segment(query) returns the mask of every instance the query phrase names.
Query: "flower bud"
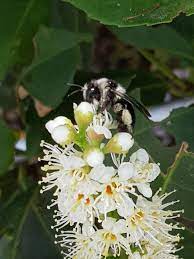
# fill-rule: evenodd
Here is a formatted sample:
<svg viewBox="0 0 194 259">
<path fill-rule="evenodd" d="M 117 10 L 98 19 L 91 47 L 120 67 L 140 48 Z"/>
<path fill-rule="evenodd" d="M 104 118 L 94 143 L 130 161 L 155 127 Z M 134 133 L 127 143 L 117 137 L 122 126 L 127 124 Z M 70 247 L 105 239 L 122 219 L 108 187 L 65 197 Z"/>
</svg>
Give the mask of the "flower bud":
<svg viewBox="0 0 194 259">
<path fill-rule="evenodd" d="M 125 132 L 121 132 L 116 134 L 115 134 L 106 145 L 104 148 L 104 152 L 107 153 L 115 153 L 119 154 L 123 153 L 127 153 L 129 149 L 133 146 L 134 142 L 134 139 L 133 139 L 131 134 Z"/>
<path fill-rule="evenodd" d="M 94 110 L 91 104 L 87 102 L 82 102 L 77 106 L 78 105 L 74 105 L 74 114 L 75 120 L 77 124 L 80 128 L 85 128 L 89 125 L 93 118 L 94 114 Z"/>
<path fill-rule="evenodd" d="M 61 145 L 63 146 L 67 144 L 69 144 L 74 141 L 75 135 L 75 130 L 71 121 L 67 118 L 63 116 L 59 116 L 52 120 L 48 121 L 45 126 L 51 135 L 51 136 L 56 143 Z"/>
<path fill-rule="evenodd" d="M 101 142 L 103 140 L 104 136 L 103 134 L 98 134 L 94 131 L 93 127 L 88 127 L 86 133 L 87 131 L 87 136 L 89 139 L 91 141 L 95 143 L 96 142 Z"/>
<path fill-rule="evenodd" d="M 63 146 L 64 146 L 73 142 L 75 138 L 75 132 L 73 128 L 68 125 L 63 125 L 59 126 L 55 128 L 54 129 L 51 134 L 52 137 L 55 142 Z"/>
<path fill-rule="evenodd" d="M 95 126 L 89 126 L 86 131 L 87 133 L 88 138 L 92 141 L 101 142 L 104 138 L 109 139 L 112 137 L 112 134 L 110 130 L 104 126 L 97 125 Z"/>
<path fill-rule="evenodd" d="M 98 148 L 89 148 L 91 149 L 87 149 L 84 154 L 84 157 L 89 166 L 94 167 L 98 165 L 101 165 L 103 163 L 104 159 L 104 155 L 102 151 Z"/>
<path fill-rule="evenodd" d="M 48 131 L 48 132 L 52 134 L 52 132 L 56 127 L 64 125 L 68 125 L 73 127 L 73 125 L 71 121 L 72 120 L 70 120 L 67 118 L 63 116 L 59 116 L 57 117 L 53 120 L 48 121 L 45 125 L 45 126 Z"/>
</svg>

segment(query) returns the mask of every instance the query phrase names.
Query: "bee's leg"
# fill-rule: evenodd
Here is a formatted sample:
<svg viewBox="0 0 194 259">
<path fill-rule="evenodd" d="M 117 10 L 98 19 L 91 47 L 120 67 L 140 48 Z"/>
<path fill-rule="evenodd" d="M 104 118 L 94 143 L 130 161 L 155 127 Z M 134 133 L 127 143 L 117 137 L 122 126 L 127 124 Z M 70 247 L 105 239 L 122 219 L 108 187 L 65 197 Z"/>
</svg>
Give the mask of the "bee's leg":
<svg viewBox="0 0 194 259">
<path fill-rule="evenodd" d="M 123 107 L 121 103 L 118 102 L 113 106 L 113 110 L 116 115 L 116 120 L 118 124 L 118 128 L 119 132 L 128 132 L 128 128 L 126 124 L 124 123 L 123 118 Z"/>
<path fill-rule="evenodd" d="M 121 119 L 126 128 L 127 128 L 128 132 L 132 133 L 135 121 L 135 114 L 132 114 L 131 111 L 130 111 L 127 109 L 123 109 L 122 114 L 122 115 Z"/>
<path fill-rule="evenodd" d="M 118 128 L 120 132 L 128 132 L 132 133 L 135 122 L 135 115 L 134 110 L 132 105 L 128 103 L 124 103 L 123 101 L 121 102 L 117 102 L 113 107 L 113 111 L 115 112 L 117 121 L 118 123 Z"/>
</svg>

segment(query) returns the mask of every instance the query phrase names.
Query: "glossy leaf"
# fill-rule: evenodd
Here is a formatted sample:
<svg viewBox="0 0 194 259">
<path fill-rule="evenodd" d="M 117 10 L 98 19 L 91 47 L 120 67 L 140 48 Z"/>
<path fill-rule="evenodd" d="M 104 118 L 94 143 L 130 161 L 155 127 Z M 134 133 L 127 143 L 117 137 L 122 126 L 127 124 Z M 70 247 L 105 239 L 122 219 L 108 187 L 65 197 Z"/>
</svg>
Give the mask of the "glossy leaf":
<svg viewBox="0 0 194 259">
<path fill-rule="evenodd" d="M 73 33 L 64 30 L 58 29 L 50 29 L 43 26 L 39 31 L 34 40 L 36 48 L 36 55 L 32 64 L 25 72 L 25 86 L 32 95 L 41 101 L 45 104 L 49 106 L 56 107 L 60 103 L 67 92 L 70 86 L 66 84 L 72 81 L 76 68 L 79 62 L 79 50 L 77 46 L 78 42 L 80 41 L 80 37 L 79 37 Z"/>
<path fill-rule="evenodd" d="M 182 141 L 186 141 L 189 145 L 190 150 L 194 151 L 194 147 L 193 128 L 193 121 L 192 119 L 194 115 L 194 107 L 190 106 L 192 107 L 185 108 L 181 108 L 173 110 L 168 118 L 162 121 L 161 124 L 167 131 L 175 137 L 176 143 L 177 145 L 181 145 Z"/>
<path fill-rule="evenodd" d="M 193 46 L 194 36 L 194 15 L 189 16 L 185 16 L 183 13 L 182 15 L 176 18 L 173 22 L 174 23 L 168 24 L 171 26 L 180 34 L 189 42 L 191 42 Z"/>
<path fill-rule="evenodd" d="M 4 250 L 4 258 L 11 259 L 17 258 L 18 248 L 20 243 L 22 230 L 23 230 L 23 226 L 29 211 L 32 200 L 34 196 L 33 195 L 34 191 L 30 191 L 25 193 L 21 191 L 17 190 L 15 190 L 9 195 L 7 200 L 3 203 L 1 203 L 0 210 L 0 225 L 1 233 L 3 233 L 4 238 L 7 239 L 7 245 L 5 249 Z"/>
<path fill-rule="evenodd" d="M 167 169 L 173 162 L 175 157 L 175 155 L 179 147 L 178 146 L 168 147 L 164 146 L 155 136 L 153 131 L 153 127 L 159 124 L 152 121 L 146 118 L 145 117 L 141 112 L 136 109 L 136 122 L 134 130 L 134 138 L 139 146 L 146 149 L 155 162 L 159 162 L 161 166 L 161 169 L 165 174 Z M 131 94 L 138 100 L 140 100 L 140 93 L 138 89 L 135 89 Z"/>
<path fill-rule="evenodd" d="M 143 25 L 143 24 L 150 25 L 173 21 L 172 20 L 173 18 L 179 15 L 179 13 L 183 12 L 187 14 L 191 14 L 194 13 L 194 3 L 189 0 L 184 1 L 180 0 L 166 0 L 168 1 L 156 0 L 145 1 L 143 0 L 135 2 L 131 0 L 130 1 L 120 0 L 105 0 L 107 1 L 99 0 L 93 0 L 89 5 L 87 0 L 65 0 L 71 3 L 78 8 L 86 12 L 90 18 L 98 20 L 102 23 L 110 25 L 114 25 L 126 27 L 132 26 Z"/>
<path fill-rule="evenodd" d="M 185 40 L 183 36 L 172 27 L 165 25 L 161 25 L 155 28 L 143 26 L 145 27 L 129 28 L 124 28 L 110 27 L 111 31 L 122 41 L 126 44 L 129 44 L 141 49 L 162 49 L 167 51 L 172 54 L 181 56 L 189 59 L 193 59 L 194 50 L 193 50 L 192 46 L 189 41 Z"/>
<path fill-rule="evenodd" d="M 190 230 L 184 230 L 183 232 L 182 230 L 181 236 L 185 237 L 184 238 L 181 243 L 182 247 L 183 245 L 183 249 L 181 249 L 178 253 L 179 257 L 185 259 L 189 259 L 193 258 L 190 256 L 194 254 L 194 233 L 189 231 Z"/>
<path fill-rule="evenodd" d="M 34 212 L 30 210 L 25 222 L 21 237 L 21 241 L 19 249 L 19 256 L 21 256 L 16 259 L 26 259 L 24 258 L 33 259 L 61 259 L 63 258 L 58 248 L 54 243 L 54 233 L 52 233 L 52 238 L 46 233 L 50 231 L 54 232 L 50 229 L 50 225 L 46 225 L 46 223 L 45 223 L 47 230 L 43 227 L 39 220 Z M 48 212 L 45 212 L 46 217 L 48 217 Z"/>
<path fill-rule="evenodd" d="M 40 154 L 40 143 L 42 139 L 46 139 L 44 137 L 46 132 L 44 124 L 42 119 L 40 119 L 35 110 L 32 102 L 31 102 L 26 113 L 26 126 L 27 124 L 26 131 L 26 142 L 27 148 L 26 152 L 28 157 L 31 158 Z"/>
<path fill-rule="evenodd" d="M 159 123 L 155 123 L 146 119 L 142 114 L 137 112 L 137 122 L 135 127 L 134 136 L 139 145 L 139 146 L 143 147 L 148 150 L 150 154 L 156 162 L 160 162 L 162 170 L 166 172 L 168 167 L 174 162 L 175 156 L 179 149 L 183 141 L 188 142 L 190 150 L 194 151 L 193 130 L 193 124 L 191 119 L 194 113 L 194 107 L 188 107 L 186 108 L 181 108 L 173 110 L 168 118 L 163 121 Z M 154 136 L 153 129 L 154 126 L 159 126 L 164 128 L 170 134 L 175 137 L 176 145 L 169 147 L 163 146 L 158 139 Z"/>
<path fill-rule="evenodd" d="M 192 153 L 187 151 L 187 145 L 183 144 L 172 166 L 168 169 L 168 174 L 164 183 L 163 190 L 163 191 L 167 192 L 171 191 L 175 189 L 176 191 L 174 195 L 173 196 L 175 200 L 180 200 L 180 204 L 179 202 L 175 207 L 184 209 L 184 217 L 190 219 L 194 220 L 194 207 L 190 205 L 193 203 L 194 185 L 194 153 Z"/>
<path fill-rule="evenodd" d="M 13 133 L 5 124 L 1 119 L 0 122 L 0 175 L 1 175 L 6 172 L 6 171 L 10 165 L 13 161 L 14 155 L 14 151 L 15 137 Z"/>
<path fill-rule="evenodd" d="M 45 209 L 45 218 L 42 217 L 37 206 L 39 198 L 37 183 L 33 184 L 29 178 L 26 178 L 27 185 L 25 190 L 21 189 L 16 180 L 17 171 L 10 172 L 10 178 L 4 177 L 0 183 L 1 196 L 0 199 L 0 259 L 23 259 L 27 258 L 32 259 L 44 259 L 61 258 L 59 251 L 54 244 L 54 236 L 50 227 L 51 223 L 48 220 L 48 214 Z M 41 207 L 47 206 L 42 202 Z"/>
<path fill-rule="evenodd" d="M 47 0 L 40 1 L 36 0 L 25 0 L 15 1 L 10 0 L 6 1 L 1 1 L 0 6 L 0 61 L 1 59 L 0 67 L 0 79 L 3 79 L 8 68 L 14 64 L 18 62 L 24 64 L 33 56 L 30 50 L 29 52 L 29 47 L 32 47 L 32 38 L 36 30 L 38 25 L 46 20 L 48 16 L 48 4 Z"/>
</svg>

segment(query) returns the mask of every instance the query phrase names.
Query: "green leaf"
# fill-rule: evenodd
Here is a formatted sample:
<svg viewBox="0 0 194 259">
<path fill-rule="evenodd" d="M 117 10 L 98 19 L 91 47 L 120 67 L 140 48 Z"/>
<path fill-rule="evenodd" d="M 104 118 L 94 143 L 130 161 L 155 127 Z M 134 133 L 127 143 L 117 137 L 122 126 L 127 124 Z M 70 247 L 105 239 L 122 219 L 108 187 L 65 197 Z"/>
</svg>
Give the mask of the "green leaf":
<svg viewBox="0 0 194 259">
<path fill-rule="evenodd" d="M 54 244 L 54 234 L 50 227 L 53 222 L 53 217 L 51 221 L 50 215 L 46 209 L 45 201 L 40 204 L 37 182 L 33 183 L 29 177 L 26 177 L 26 188 L 21 190 L 18 177 L 18 172 L 15 170 L 9 172 L 9 177 L 2 177 L 0 184 L 1 195 L 0 198 L 0 259 L 27 259 L 25 258 L 34 259 L 44 259 L 61 258 L 59 251 Z M 45 218 L 40 214 L 38 206 L 45 207 L 44 214 Z M 33 174 L 36 175 L 35 168 L 33 169 Z M 29 171 L 28 172 L 32 171 L 32 168 L 28 167 Z"/>
<path fill-rule="evenodd" d="M 47 19 L 48 13 L 48 5 L 47 0 L 40 1 L 36 0 L 24 0 L 16 1 L 9 0 L 5 1 L 1 1 L 0 6 L 0 61 L 1 59 L 0 68 L 0 79 L 4 78 L 5 73 L 9 67 L 18 62 L 23 64 L 27 62 L 32 56 L 32 52 L 28 50 L 30 46 L 32 50 L 32 38 L 39 24 Z"/>
<path fill-rule="evenodd" d="M 6 172 L 6 171 L 10 165 L 13 161 L 14 155 L 14 149 L 15 137 L 13 133 L 5 124 L 1 119 L 0 122 L 0 175 L 1 175 Z"/>
<path fill-rule="evenodd" d="M 166 178 L 163 187 L 163 191 L 167 192 L 171 191 L 175 189 L 176 191 L 174 195 L 173 196 L 176 200 L 180 200 L 180 203 L 179 203 L 173 207 L 175 207 L 184 209 L 184 217 L 190 219 L 194 219 L 194 207 L 190 205 L 193 203 L 194 187 L 194 153 L 191 153 L 187 151 L 187 144 L 184 143 L 176 157 L 176 158 L 172 166 L 169 168 L 167 177 Z"/>
<path fill-rule="evenodd" d="M 146 149 L 148 152 L 153 158 L 155 162 L 159 162 L 161 166 L 162 172 L 166 172 L 167 169 L 172 163 L 174 161 L 175 155 L 178 149 L 178 146 L 167 147 L 162 144 L 154 135 L 153 128 L 154 126 L 159 125 L 158 123 L 154 123 L 145 119 L 146 118 L 139 118 L 143 116 L 141 115 L 140 114 L 137 118 L 137 122 L 135 127 L 134 136 L 134 137 L 138 143 L 141 147 Z"/>
<path fill-rule="evenodd" d="M 40 144 L 41 140 L 45 139 L 45 134 L 47 133 L 45 129 L 45 125 L 44 124 L 43 119 L 39 118 L 34 107 L 34 105 L 32 101 L 31 101 L 27 109 L 26 114 L 26 142 L 27 148 L 26 153 L 29 159 L 35 156 L 37 157 L 40 153 Z"/>
<path fill-rule="evenodd" d="M 159 125 L 159 123 L 156 123 L 146 118 L 145 117 L 141 112 L 136 109 L 136 122 L 134 130 L 134 138 L 137 143 L 139 147 L 146 149 L 155 162 L 159 162 L 160 163 L 161 171 L 165 173 L 168 167 L 173 163 L 175 155 L 178 149 L 178 147 L 177 146 L 169 147 L 164 146 L 156 137 L 154 134 L 153 129 L 154 126 Z M 139 89 L 135 89 L 131 94 L 138 100 L 140 100 L 140 94 Z M 159 178 L 159 182 L 161 182 L 160 180 Z"/>
<path fill-rule="evenodd" d="M 188 41 L 186 42 L 191 42 L 193 47 L 194 45 L 193 46 L 194 40 L 194 15 L 188 16 L 182 15 L 178 17 L 169 25 L 171 26 L 183 37 Z"/>
<path fill-rule="evenodd" d="M 4 238 L 7 238 L 8 244 L 4 252 L 4 258 L 8 259 L 12 259 L 16 258 L 18 251 L 19 244 L 20 244 L 22 229 L 30 208 L 32 200 L 34 197 L 35 193 L 33 190 L 26 192 L 25 193 L 19 190 L 18 190 L 11 192 L 7 200 L 3 203 L 1 203 L 0 210 L 0 223 L 1 235 L 3 232 Z"/>
<path fill-rule="evenodd" d="M 138 1 L 114 0 L 93 0 L 89 5 L 87 0 L 65 0 L 70 3 L 71 3 L 78 8 L 86 12 L 89 17 L 98 20 L 103 24 L 114 25 L 125 27 L 141 25 L 150 25 L 162 23 L 169 22 L 180 13 L 183 12 L 189 15 L 194 13 L 194 3 L 190 0 L 184 0 L 186 1 L 178 0 L 165 0 L 167 1 L 159 0 L 154 0 L 146 1 L 142 0 Z"/>
<path fill-rule="evenodd" d="M 17 259 L 53 259 L 53 258 L 58 259 L 62 259 L 62 255 L 60 255 L 60 252 L 58 248 L 54 243 L 54 233 L 55 232 L 50 229 L 50 225 L 46 225 L 47 231 L 53 232 L 52 234 L 52 238 L 47 236 L 49 235 L 47 233 L 40 223 L 34 211 L 30 210 L 25 222 L 21 236 L 21 240 L 19 249 L 17 257 Z M 48 213 L 49 212 L 45 212 L 46 218 Z M 6 258 L 1 258 L 4 259 L 8 259 Z"/>
<path fill-rule="evenodd" d="M 193 255 L 194 253 L 194 233 L 191 232 L 187 230 L 186 230 L 182 232 L 184 233 L 182 234 L 181 232 L 181 236 L 185 237 L 184 238 L 181 243 L 181 244 L 183 247 L 183 249 L 178 252 L 178 254 L 180 257 L 181 258 L 187 259 L 191 259 L 191 255 Z"/>
<path fill-rule="evenodd" d="M 194 142 L 193 133 L 194 127 L 192 118 L 194 117 L 194 107 L 190 106 L 192 107 L 182 108 L 176 109 L 171 112 L 170 116 L 161 122 L 161 125 L 170 133 L 175 137 L 176 143 L 177 145 L 181 145 L 182 142 L 185 141 L 189 144 L 190 151 L 194 151 Z"/>
<path fill-rule="evenodd" d="M 193 56 L 194 52 L 190 43 L 190 41 L 187 42 L 173 27 L 165 25 L 162 25 L 155 28 L 148 27 L 128 28 L 124 28 L 110 27 L 111 31 L 122 41 L 127 44 L 130 44 L 138 48 L 143 49 L 163 49 L 175 55 L 178 55 L 189 59 L 193 59 Z"/>
<path fill-rule="evenodd" d="M 60 29 L 49 29 L 45 27 L 41 27 L 34 40 L 36 48 L 36 55 L 32 64 L 24 73 L 25 77 L 24 80 L 25 86 L 32 95 L 40 100 L 48 106 L 56 107 L 60 103 L 70 87 L 66 84 L 72 81 L 76 68 L 79 62 L 79 49 L 77 46 L 80 40 L 84 39 L 79 35 Z"/>
</svg>

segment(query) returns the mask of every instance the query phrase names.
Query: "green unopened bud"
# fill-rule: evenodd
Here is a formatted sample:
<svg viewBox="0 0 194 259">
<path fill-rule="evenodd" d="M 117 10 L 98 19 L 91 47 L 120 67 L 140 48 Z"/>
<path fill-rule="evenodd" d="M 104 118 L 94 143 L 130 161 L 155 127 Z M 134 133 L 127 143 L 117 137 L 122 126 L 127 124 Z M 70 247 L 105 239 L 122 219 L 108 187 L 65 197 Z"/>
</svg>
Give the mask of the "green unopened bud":
<svg viewBox="0 0 194 259">
<path fill-rule="evenodd" d="M 104 148 L 104 153 L 115 153 L 119 154 L 123 153 L 127 153 L 131 147 L 132 147 L 134 143 L 134 139 L 133 139 L 131 134 L 125 132 L 122 132 L 115 134 L 109 141 Z"/>
<path fill-rule="evenodd" d="M 94 110 L 91 104 L 87 102 L 81 102 L 78 106 L 74 105 L 74 114 L 75 120 L 79 128 L 86 128 L 91 122 L 93 118 L 94 114 Z"/>
<path fill-rule="evenodd" d="M 84 153 L 84 158 L 89 166 L 94 167 L 103 163 L 104 159 L 104 155 L 102 151 L 98 148 L 92 147 L 94 148 L 91 148 L 87 149 Z"/>
</svg>

